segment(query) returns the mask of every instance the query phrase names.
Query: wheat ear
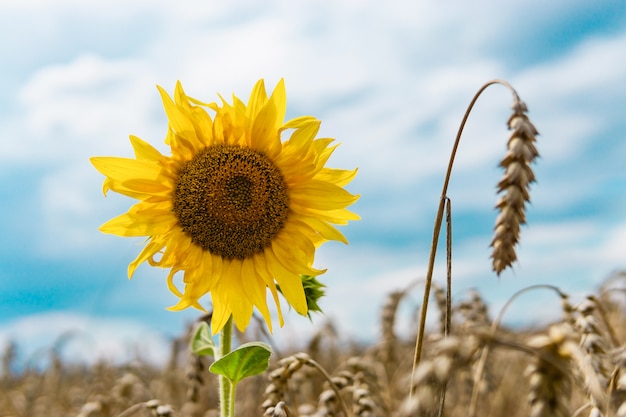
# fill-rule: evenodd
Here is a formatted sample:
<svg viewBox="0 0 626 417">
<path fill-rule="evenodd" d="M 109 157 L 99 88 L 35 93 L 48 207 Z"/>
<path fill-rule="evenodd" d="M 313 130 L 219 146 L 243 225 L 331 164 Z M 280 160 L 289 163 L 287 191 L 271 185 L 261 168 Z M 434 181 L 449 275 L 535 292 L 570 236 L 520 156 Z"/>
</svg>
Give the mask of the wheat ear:
<svg viewBox="0 0 626 417">
<path fill-rule="evenodd" d="M 525 211 L 526 203 L 530 201 L 529 186 L 536 179 L 530 164 L 540 155 L 535 146 L 537 131 L 526 115 L 527 109 L 526 105 L 515 94 L 513 106 L 513 113 L 508 121 L 508 127 L 512 132 L 507 145 L 508 151 L 499 165 L 506 171 L 498 184 L 498 193 L 503 193 L 496 205 L 500 213 L 495 222 L 494 237 L 491 244 L 493 251 L 491 255 L 493 270 L 499 275 L 517 259 L 515 247 L 519 240 L 520 232 L 520 226 L 526 222 Z"/>
<path fill-rule="evenodd" d="M 411 381 L 415 395 L 407 398 L 401 406 L 399 415 L 403 417 L 416 416 L 426 416 L 433 417 L 441 414 L 441 391 L 445 390 L 448 382 L 458 370 L 465 367 L 474 362 L 479 348 L 478 339 L 471 336 L 461 337 L 453 335 L 434 342 L 432 358 L 424 361 L 416 368 L 411 377 Z"/>
<path fill-rule="evenodd" d="M 571 415 L 569 408 L 569 398 L 571 394 L 571 361 L 581 355 L 574 340 L 575 335 L 570 325 L 562 324 L 550 328 L 547 335 L 539 335 L 532 338 L 528 343 L 530 347 L 535 349 L 536 353 L 535 360 L 527 367 L 526 374 L 530 382 L 529 400 L 531 408 L 531 417 L 567 417 Z"/>
<path fill-rule="evenodd" d="M 600 410 L 606 409 L 606 405 L 607 398 L 606 393 L 608 386 L 609 373 L 607 369 L 606 362 L 607 344 L 599 328 L 599 324 L 594 314 L 596 308 L 595 303 L 591 300 L 587 299 L 580 304 L 577 308 L 579 316 L 575 323 L 576 327 L 580 333 L 580 345 L 582 353 L 581 360 L 579 364 L 580 371 L 584 379 L 585 387 L 589 395 L 590 403 L 592 409 L 598 409 L 597 412 L 601 415 Z"/>
<path fill-rule="evenodd" d="M 326 380 L 339 404 L 340 408 L 345 415 L 348 416 L 348 409 L 339 391 L 339 387 L 322 366 L 314 360 L 306 353 L 300 352 L 282 359 L 278 363 L 279 367 L 269 374 L 270 383 L 265 390 L 265 394 L 267 398 L 261 406 L 264 411 L 264 416 L 269 416 L 276 417 L 272 413 L 276 412 L 276 408 L 283 399 L 288 388 L 288 382 L 295 372 L 305 365 L 318 371 Z M 284 403 L 281 407 L 288 411 L 287 407 Z"/>
</svg>

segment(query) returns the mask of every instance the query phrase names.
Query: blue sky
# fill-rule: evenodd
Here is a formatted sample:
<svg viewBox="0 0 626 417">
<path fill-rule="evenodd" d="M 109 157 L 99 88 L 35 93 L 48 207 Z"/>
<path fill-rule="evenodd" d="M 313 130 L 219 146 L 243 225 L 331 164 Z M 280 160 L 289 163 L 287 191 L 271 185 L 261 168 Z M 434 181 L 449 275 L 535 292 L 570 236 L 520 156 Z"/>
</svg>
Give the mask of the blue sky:
<svg viewBox="0 0 626 417">
<path fill-rule="evenodd" d="M 322 302 L 327 316 L 348 334 L 370 340 L 377 336 L 377 317 L 385 295 L 425 275 L 433 222 L 452 141 L 464 110 L 476 89 L 491 78 L 503 78 L 513 84 L 530 109 L 529 116 L 541 134 L 537 145 L 541 156 L 534 168 L 538 181 L 532 188 L 527 227 L 523 229 L 516 267 L 498 278 L 491 272 L 489 258 L 499 160 L 504 154 L 511 97 L 504 88 L 491 87 L 476 106 L 460 146 L 449 191 L 454 211 L 454 297 L 463 298 L 471 287 L 479 290 L 495 311 L 517 290 L 537 283 L 552 284 L 579 298 L 592 291 L 613 271 L 626 268 L 626 58 L 626 4 L 622 1 L 415 2 L 407 1 L 290 1 L 174 2 L 151 1 L 7 0 L 0 3 L 0 200 L 0 345 L 12 338 L 32 352 L 70 329 L 79 333 L 91 353 L 116 357 L 129 352 L 137 336 L 159 340 L 179 334 L 198 312 L 170 313 L 164 308 L 176 302 L 165 286 L 166 271 L 142 267 L 131 282 L 126 279 L 126 267 L 141 248 L 141 241 L 104 235 L 96 230 L 101 223 L 127 209 L 133 201 L 113 194 L 104 199 L 101 192 L 102 177 L 87 161 L 94 155 L 131 156 L 128 134 L 138 135 L 161 149 L 167 123 L 155 85 L 171 90 L 180 79 L 188 94 L 208 102 L 234 93 L 245 99 L 256 80 L 263 77 L 270 88 L 283 76 L 287 87 L 288 118 L 310 113 L 323 121 L 320 135 L 335 137 L 341 144 L 329 164 L 343 168 L 359 167 L 359 175 L 348 189 L 363 196 L 353 207 L 363 218 L 344 229 L 351 245 L 329 243 L 319 251 L 315 265 L 327 269 L 328 297 Z M 559 314 L 553 296 L 538 293 L 521 299 L 511 311 L 510 322 L 528 324 Z M 314 326 L 293 314 L 275 337 L 291 341 L 311 331 Z M 416 307 L 422 294 L 416 289 L 407 308 Z M 440 261 L 434 279 L 442 280 Z"/>
</svg>

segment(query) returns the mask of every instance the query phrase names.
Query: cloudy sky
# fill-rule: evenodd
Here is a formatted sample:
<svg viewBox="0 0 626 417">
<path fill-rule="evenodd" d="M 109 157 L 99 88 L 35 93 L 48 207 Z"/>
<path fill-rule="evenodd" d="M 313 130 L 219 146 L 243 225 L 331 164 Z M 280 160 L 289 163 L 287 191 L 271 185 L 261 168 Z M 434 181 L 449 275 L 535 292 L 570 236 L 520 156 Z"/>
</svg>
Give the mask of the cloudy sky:
<svg viewBox="0 0 626 417">
<path fill-rule="evenodd" d="M 322 119 L 321 136 L 336 137 L 342 144 L 329 162 L 334 167 L 360 169 L 349 190 L 362 196 L 353 209 L 363 217 L 343 230 L 351 245 L 329 243 L 318 252 L 316 266 L 329 269 L 323 278 L 329 293 L 322 303 L 327 316 L 314 319 L 317 325 L 330 318 L 348 335 L 371 340 L 377 337 L 377 316 L 386 294 L 424 277 L 435 214 L 452 141 L 464 111 L 475 91 L 490 78 L 506 78 L 529 106 L 531 119 L 540 132 L 535 184 L 515 268 L 496 278 L 489 261 L 499 159 L 504 155 L 511 95 L 499 85 L 488 89 L 474 109 L 460 146 L 448 195 L 452 199 L 454 230 L 454 297 L 461 300 L 472 287 L 480 291 L 495 312 L 515 291 L 533 284 L 551 284 L 578 298 L 594 291 L 612 272 L 626 267 L 626 6 L 623 0 L 592 2 L 582 0 L 528 1 L 335 1 L 325 0 L 271 1 L 155 1 L 5 0 L 0 3 L 0 323 L 0 346 L 11 338 L 32 353 L 68 330 L 80 335 L 74 343 L 113 357 L 130 350 L 135 337 L 159 341 L 179 334 L 198 312 L 171 313 L 164 309 L 177 301 L 165 286 L 166 271 L 141 266 L 132 282 L 126 279 L 127 265 L 141 249 L 141 241 L 104 235 L 96 230 L 104 221 L 127 210 L 133 201 L 113 194 L 104 199 L 101 190 L 102 177 L 87 160 L 96 155 L 132 156 L 128 135 L 135 134 L 167 152 L 163 142 L 167 123 L 155 85 L 171 92 L 179 79 L 189 95 L 209 102 L 234 93 L 245 99 L 256 80 L 263 77 L 270 89 L 284 77 L 288 96 L 288 118 L 309 114 Z M 522 298 L 509 316 L 512 323 L 530 324 L 559 313 L 554 295 L 537 292 Z M 275 332 L 287 341 L 313 329 L 307 320 L 291 315 L 287 328 Z M 420 287 L 408 299 L 409 309 L 419 305 Z M 443 278 L 438 266 L 436 280 Z"/>
</svg>

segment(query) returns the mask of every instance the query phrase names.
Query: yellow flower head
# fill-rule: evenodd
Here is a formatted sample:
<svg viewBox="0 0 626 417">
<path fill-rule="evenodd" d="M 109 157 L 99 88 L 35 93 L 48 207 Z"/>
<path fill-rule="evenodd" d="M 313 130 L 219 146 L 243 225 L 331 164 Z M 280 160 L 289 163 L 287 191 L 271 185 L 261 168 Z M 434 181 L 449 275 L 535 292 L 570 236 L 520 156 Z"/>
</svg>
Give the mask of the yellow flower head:
<svg viewBox="0 0 626 417">
<path fill-rule="evenodd" d="M 330 146 L 333 139 L 315 138 L 321 122 L 308 115 L 285 122 L 286 102 L 284 84 L 281 79 L 269 99 L 262 79 L 254 87 L 247 105 L 233 95 L 233 104 L 204 103 L 187 96 L 178 82 L 173 99 L 159 86 L 169 125 L 165 143 L 170 146 L 172 155 L 166 157 L 145 141 L 133 136 L 129 137 L 137 158 L 93 157 L 90 162 L 105 176 L 103 192 L 110 190 L 140 200 L 127 212 L 101 225 L 100 231 L 121 236 L 146 236 L 146 245 L 128 268 L 130 278 L 138 265 L 146 261 L 151 265 L 170 269 L 167 281 L 169 290 L 181 299 L 171 310 L 193 307 L 204 310 L 198 300 L 207 293 L 211 294 L 213 311 L 211 327 L 214 334 L 222 328 L 231 315 L 240 331 L 246 328 L 255 307 L 261 312 L 271 331 L 272 323 L 266 299 L 266 289 L 270 291 L 277 307 L 280 326 L 283 322 L 276 284 L 290 305 L 300 314 L 307 314 L 307 304 L 300 275 L 316 276 L 324 272 L 312 267 L 316 247 L 328 240 L 348 241 L 332 224 L 343 225 L 360 218 L 345 208 L 359 199 L 342 188 L 354 178 L 357 171 L 326 168 L 325 164 L 337 145 Z M 183 271 L 184 291 L 180 291 L 173 282 L 174 274 Z M 290 133 L 289 140 L 281 141 L 282 132 Z M 206 109 L 216 113 L 212 119 Z"/>
</svg>

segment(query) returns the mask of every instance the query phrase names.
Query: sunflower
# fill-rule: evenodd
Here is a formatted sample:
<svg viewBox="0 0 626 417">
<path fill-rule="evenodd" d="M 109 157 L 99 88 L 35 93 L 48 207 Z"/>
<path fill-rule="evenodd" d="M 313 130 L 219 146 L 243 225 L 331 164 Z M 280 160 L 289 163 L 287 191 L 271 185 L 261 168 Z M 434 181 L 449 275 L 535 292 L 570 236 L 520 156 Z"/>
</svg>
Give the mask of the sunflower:
<svg viewBox="0 0 626 417">
<path fill-rule="evenodd" d="M 103 191 L 105 195 L 110 190 L 140 200 L 126 212 L 99 227 L 102 232 L 126 237 L 146 236 L 146 244 L 127 270 L 130 279 L 140 263 L 170 269 L 167 280 L 169 290 L 180 299 L 170 310 L 178 310 L 193 307 L 204 311 L 199 298 L 210 293 L 212 305 L 212 332 L 217 334 L 231 316 L 240 331 L 246 328 L 256 306 L 272 331 L 272 322 L 266 298 L 268 288 L 276 305 L 280 326 L 284 323 L 277 290 L 298 313 L 307 315 L 307 303 L 300 275 L 316 276 L 324 272 L 312 267 L 316 247 L 329 240 L 348 242 L 333 225 L 343 225 L 360 217 L 345 209 L 359 198 L 342 188 L 354 178 L 356 171 L 327 168 L 325 164 L 336 147 L 330 138 L 316 138 L 321 121 L 308 115 L 285 121 L 286 97 L 282 79 L 268 98 L 262 79 L 254 87 L 247 105 L 235 96 L 231 105 L 221 98 L 221 104 L 201 102 L 186 95 L 180 83 L 176 84 L 174 99 L 158 86 L 169 123 L 165 143 L 171 148 L 171 156 L 164 155 L 148 143 L 134 136 L 129 136 L 136 158 L 94 157 L 90 161 L 105 177 Z M 184 288 L 181 292 L 174 282 L 174 275 L 182 271 Z M 287 140 L 280 139 L 283 134 L 290 134 Z"/>
</svg>

